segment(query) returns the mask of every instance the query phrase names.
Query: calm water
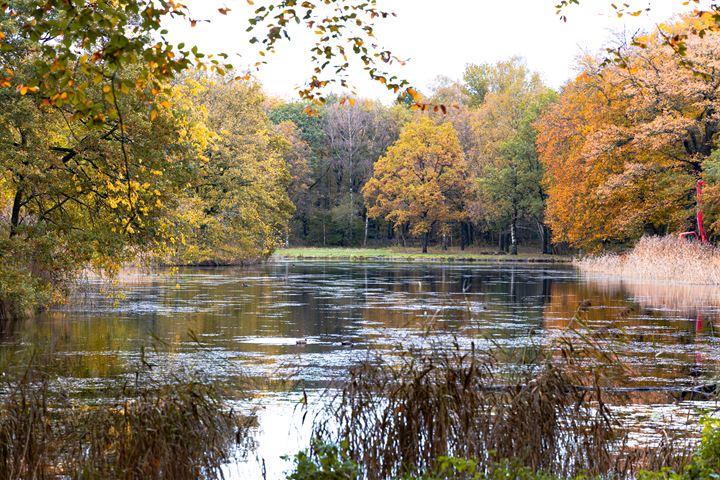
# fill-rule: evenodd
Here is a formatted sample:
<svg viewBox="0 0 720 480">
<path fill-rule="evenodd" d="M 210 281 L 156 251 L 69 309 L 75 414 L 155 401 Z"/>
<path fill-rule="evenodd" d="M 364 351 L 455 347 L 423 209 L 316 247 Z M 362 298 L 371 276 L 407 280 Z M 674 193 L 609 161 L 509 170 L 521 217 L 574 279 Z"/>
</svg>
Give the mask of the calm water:
<svg viewBox="0 0 720 480">
<path fill-rule="evenodd" d="M 52 349 L 68 360 L 60 366 L 67 388 L 89 397 L 105 385 L 127 380 L 138 367 L 142 348 L 156 375 L 174 375 L 184 371 L 197 372 L 230 388 L 251 382 L 254 398 L 250 403 L 236 399 L 240 408 L 253 408 L 260 422 L 256 432 L 257 450 L 247 460 L 229 468 L 230 477 L 257 477 L 264 460 L 268 478 L 277 478 L 288 466 L 278 458 L 307 444 L 307 430 L 296 408 L 304 390 L 315 400 L 330 381 L 340 378 L 349 366 L 375 352 L 390 356 L 395 348 L 423 344 L 429 330 L 434 341 L 464 341 L 516 349 L 539 348 L 566 327 L 581 302 L 588 300 L 587 323 L 608 333 L 609 343 L 631 367 L 628 375 L 618 381 L 626 385 L 690 386 L 715 379 L 720 362 L 720 341 L 715 332 L 720 325 L 720 292 L 714 288 L 666 285 L 583 277 L 569 265 L 437 265 L 323 262 L 281 262 L 244 269 L 186 269 L 174 275 L 132 275 L 119 288 L 125 299 L 110 299 L 102 283 L 89 280 L 71 304 L 24 323 L 1 338 L 0 353 L 24 355 L 34 346 Z M 629 413 L 640 428 L 648 431 L 688 405 L 654 404 Z"/>
</svg>

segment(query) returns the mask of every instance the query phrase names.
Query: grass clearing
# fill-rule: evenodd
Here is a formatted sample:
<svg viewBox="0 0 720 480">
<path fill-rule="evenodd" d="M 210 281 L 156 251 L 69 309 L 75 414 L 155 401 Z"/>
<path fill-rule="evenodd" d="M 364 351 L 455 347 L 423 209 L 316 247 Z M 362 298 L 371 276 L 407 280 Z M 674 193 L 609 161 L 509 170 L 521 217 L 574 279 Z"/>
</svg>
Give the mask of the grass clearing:
<svg viewBox="0 0 720 480">
<path fill-rule="evenodd" d="M 571 262 L 571 257 L 524 252 L 515 256 L 507 254 L 479 250 L 433 249 L 427 254 L 419 253 L 419 249 L 405 248 L 340 248 L 297 247 L 280 249 L 275 252 L 272 258 L 281 259 L 306 259 L 349 260 L 357 261 L 366 260 L 405 261 L 450 262 L 538 262 L 567 263 Z"/>
</svg>

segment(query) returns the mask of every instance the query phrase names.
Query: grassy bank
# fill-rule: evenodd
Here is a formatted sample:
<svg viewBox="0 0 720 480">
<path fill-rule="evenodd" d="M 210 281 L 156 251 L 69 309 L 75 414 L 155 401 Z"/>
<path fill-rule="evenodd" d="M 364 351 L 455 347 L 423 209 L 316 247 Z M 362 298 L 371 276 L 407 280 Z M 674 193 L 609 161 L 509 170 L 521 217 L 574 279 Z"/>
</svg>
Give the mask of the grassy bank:
<svg viewBox="0 0 720 480">
<path fill-rule="evenodd" d="M 354 261 L 369 260 L 398 261 L 458 262 L 539 262 L 568 263 L 572 261 L 570 257 L 552 255 L 544 255 L 537 253 L 521 253 L 515 256 L 506 254 L 476 250 L 467 250 L 451 249 L 447 250 L 437 249 L 432 249 L 426 254 L 421 253 L 419 249 L 387 248 L 326 248 L 298 247 L 277 250 L 272 258 L 281 259 L 303 259 L 350 260 Z"/>
</svg>

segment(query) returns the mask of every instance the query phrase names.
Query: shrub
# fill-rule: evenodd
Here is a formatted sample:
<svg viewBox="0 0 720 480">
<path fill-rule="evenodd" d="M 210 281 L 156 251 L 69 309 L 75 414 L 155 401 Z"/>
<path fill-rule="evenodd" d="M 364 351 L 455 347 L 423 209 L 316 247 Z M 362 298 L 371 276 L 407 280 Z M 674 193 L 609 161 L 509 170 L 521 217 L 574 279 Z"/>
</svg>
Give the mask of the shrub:
<svg viewBox="0 0 720 480">
<path fill-rule="evenodd" d="M 638 480 L 693 480 L 720 479 L 720 419 L 706 418 L 703 422 L 703 436 L 698 450 L 688 465 L 678 473 L 670 468 L 663 469 L 659 472 L 641 472 L 638 476 Z"/>
<path fill-rule="evenodd" d="M 287 475 L 287 480 L 354 480 L 360 476 L 360 470 L 358 466 L 349 456 L 347 450 L 347 442 L 341 442 L 340 446 L 314 439 L 310 449 L 299 452 L 293 457 L 294 463 L 294 470 Z M 288 460 L 287 456 L 282 459 Z"/>
<path fill-rule="evenodd" d="M 491 462 L 485 471 L 480 466 L 480 462 L 475 460 L 451 457 L 442 457 L 438 459 L 438 464 L 436 472 L 432 474 L 422 476 L 417 480 L 559 480 L 558 477 L 541 472 L 536 472 L 531 469 L 519 465 L 515 462 L 508 460 L 495 462 Z"/>
</svg>

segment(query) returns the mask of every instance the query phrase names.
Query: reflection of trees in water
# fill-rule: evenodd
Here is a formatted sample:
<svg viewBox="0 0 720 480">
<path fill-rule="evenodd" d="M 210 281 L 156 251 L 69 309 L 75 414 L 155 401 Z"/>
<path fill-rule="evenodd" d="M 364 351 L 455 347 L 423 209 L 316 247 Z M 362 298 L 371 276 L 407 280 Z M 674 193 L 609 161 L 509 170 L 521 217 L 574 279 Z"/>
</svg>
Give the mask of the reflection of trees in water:
<svg viewBox="0 0 720 480">
<path fill-rule="evenodd" d="M 627 338 L 638 344 L 692 344 L 696 341 L 695 322 L 678 319 L 676 311 L 690 318 L 694 301 L 699 290 L 703 306 L 717 300 L 711 289 L 682 286 L 626 284 L 615 282 L 576 281 L 564 277 L 557 267 L 497 265 L 466 266 L 419 265 L 290 263 L 245 269 L 212 269 L 181 272 L 177 278 L 160 275 L 134 277 L 124 289 L 128 297 L 119 310 L 70 308 L 49 313 L 18 326 L 3 348 L 20 349 L 21 344 L 43 345 L 78 356 L 73 367 L 78 376 L 104 376 L 118 374 L 142 345 L 149 347 L 157 338 L 163 342 L 162 351 L 179 356 L 195 346 L 188 336 L 188 330 L 197 333 L 206 346 L 253 357 L 257 368 L 277 366 L 273 359 L 282 355 L 332 351 L 343 340 L 369 345 L 384 337 L 391 340 L 401 330 L 427 331 L 439 335 L 456 335 L 477 339 L 494 338 L 512 345 L 528 345 L 528 334 L 539 337 L 543 329 L 565 328 L 582 301 L 588 299 L 592 305 L 584 315 L 588 322 L 601 328 L 629 331 Z M 326 341 L 323 346 L 298 348 L 293 339 L 307 337 Z M 250 338 L 281 337 L 290 342 L 249 342 Z M 705 315 L 704 331 L 708 332 L 710 315 Z M 657 310 L 658 306 L 675 310 L 670 313 Z M 113 300 L 97 301 L 106 308 Z"/>
<path fill-rule="evenodd" d="M 665 309 L 672 310 L 691 317 L 695 317 L 699 311 L 707 315 L 720 309 L 720 286 L 679 284 L 668 282 L 644 283 L 599 277 L 586 276 L 582 279 L 596 290 L 606 292 L 612 295 L 627 295 L 643 309 Z"/>
<path fill-rule="evenodd" d="M 586 310 L 584 317 L 588 322 L 599 321 L 606 321 L 617 315 L 619 311 L 628 307 L 628 302 L 620 292 L 604 292 L 586 284 L 573 282 L 553 282 L 549 287 L 549 299 L 544 312 L 544 326 L 549 329 L 565 329 L 572 323 L 576 313 L 581 305 L 588 302 L 595 307 Z"/>
<path fill-rule="evenodd" d="M 545 313 L 545 326 L 552 328 L 566 328 L 577 309 L 584 302 L 589 302 L 590 306 L 585 315 L 589 321 L 612 321 L 614 326 L 665 325 L 669 323 L 675 326 L 687 323 L 682 320 L 696 320 L 699 313 L 704 319 L 716 321 L 720 307 L 720 288 L 707 286 L 674 285 L 668 284 L 641 284 L 603 278 L 584 278 L 582 282 L 553 283 L 551 291 L 550 301 Z"/>
<path fill-rule="evenodd" d="M 691 382 L 694 377 L 708 378 L 716 367 L 718 359 L 710 337 L 714 336 L 715 324 L 718 320 L 718 289 L 685 285 L 632 283 L 604 278 L 585 278 L 580 282 L 557 282 L 552 285 L 551 300 L 545 310 L 545 327 L 551 331 L 569 327 L 581 304 L 585 305 L 580 315 L 582 322 L 573 326 L 583 329 L 587 326 L 600 336 L 603 342 L 618 353 L 631 366 L 630 375 L 677 381 Z"/>
<path fill-rule="evenodd" d="M 423 328 L 431 326 L 436 330 L 448 330 L 481 336 L 501 334 L 508 322 L 526 326 L 525 330 L 542 325 L 542 305 L 547 301 L 550 280 L 536 271 L 531 276 L 527 270 L 513 267 L 494 268 L 423 266 L 400 267 L 376 272 L 375 280 L 382 284 L 383 294 L 367 297 L 363 315 L 364 320 L 378 327 L 391 328 Z"/>
<path fill-rule="evenodd" d="M 5 343 L 11 343 L 16 341 L 16 333 L 20 328 L 20 324 L 22 324 L 22 320 L 12 319 L 2 319 L 0 322 L 0 344 Z"/>
</svg>

